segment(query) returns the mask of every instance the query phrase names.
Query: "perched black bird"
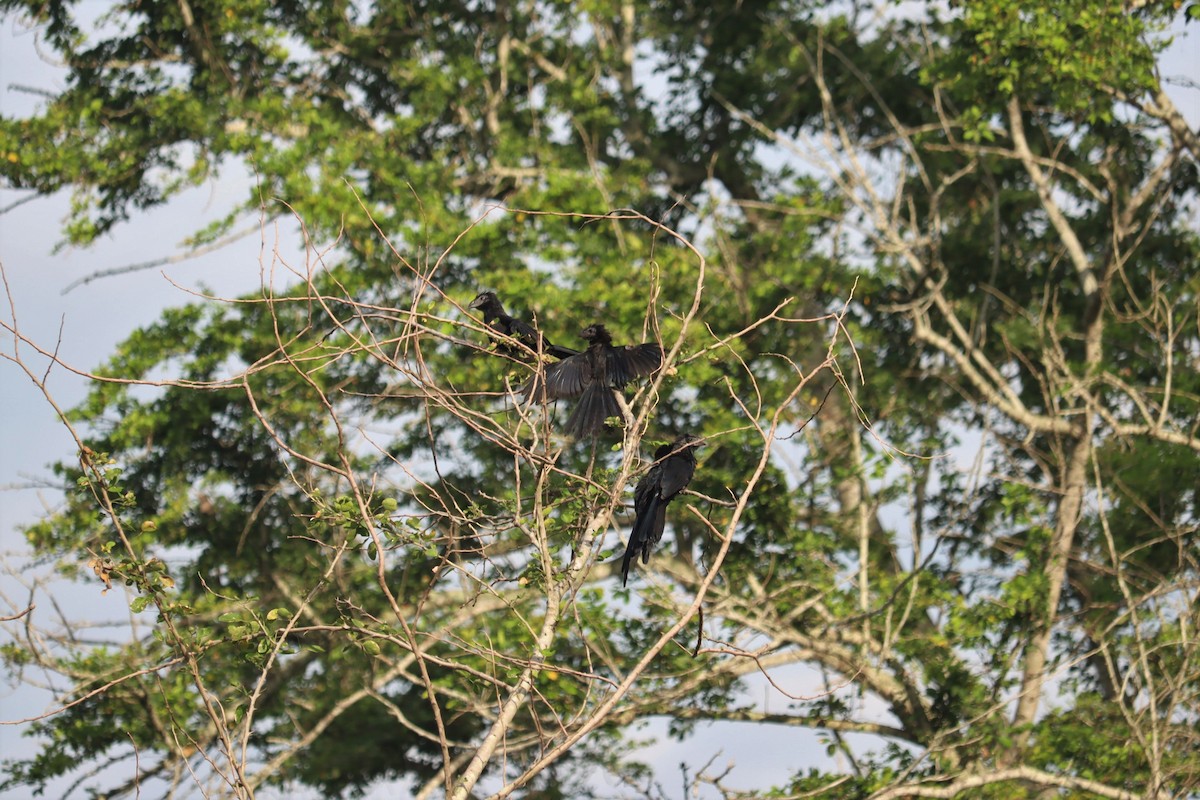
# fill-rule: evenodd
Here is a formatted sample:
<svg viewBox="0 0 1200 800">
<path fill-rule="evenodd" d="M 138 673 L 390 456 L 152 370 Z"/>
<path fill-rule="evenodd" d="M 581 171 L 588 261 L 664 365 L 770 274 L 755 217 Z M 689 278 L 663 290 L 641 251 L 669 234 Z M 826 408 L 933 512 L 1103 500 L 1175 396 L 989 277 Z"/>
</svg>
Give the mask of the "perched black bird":
<svg viewBox="0 0 1200 800">
<path fill-rule="evenodd" d="M 660 540 L 664 531 L 666 507 L 676 495 L 689 485 L 696 467 L 695 449 L 702 441 L 692 434 L 684 434 L 671 443 L 659 447 L 655 453 L 655 462 L 635 487 L 634 502 L 636 517 L 623 558 L 621 571 L 622 585 L 626 585 L 630 565 L 639 554 L 643 564 L 648 562 L 652 549 Z"/>
<path fill-rule="evenodd" d="M 559 359 L 564 359 L 577 354 L 579 351 L 555 345 L 550 342 L 533 326 L 508 314 L 493 291 L 480 292 L 469 305 L 469 309 L 476 309 L 482 312 L 485 324 L 493 331 L 503 336 L 515 339 L 534 353 L 544 353 Z M 505 355 L 525 360 L 530 354 L 522 347 L 497 339 L 497 350 Z"/>
<path fill-rule="evenodd" d="M 579 398 L 566 424 L 566 433 L 573 438 L 595 435 L 602 431 L 607 418 L 621 415 L 617 392 L 635 379 L 654 374 L 662 366 L 663 350 L 657 343 L 644 343 L 639 345 L 613 346 L 611 336 L 603 324 L 594 324 L 584 329 L 579 336 L 590 343 L 586 350 L 547 367 L 544 375 L 536 375 L 520 389 L 525 398 L 533 397 L 536 402 L 542 403 L 565 398 Z"/>
</svg>

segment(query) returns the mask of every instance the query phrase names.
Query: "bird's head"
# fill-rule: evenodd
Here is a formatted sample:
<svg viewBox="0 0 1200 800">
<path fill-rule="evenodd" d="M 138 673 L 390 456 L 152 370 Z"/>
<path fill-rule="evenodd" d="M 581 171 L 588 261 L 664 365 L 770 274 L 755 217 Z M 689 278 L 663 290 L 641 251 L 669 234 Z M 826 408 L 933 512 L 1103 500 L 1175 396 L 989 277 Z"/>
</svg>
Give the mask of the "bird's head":
<svg viewBox="0 0 1200 800">
<path fill-rule="evenodd" d="M 596 323 L 585 328 L 580 333 L 580 337 L 586 341 L 607 344 L 611 344 L 612 340 L 611 336 L 604 325 Z"/>
<path fill-rule="evenodd" d="M 674 453 L 694 450 L 704 444 L 704 439 L 698 436 L 694 433 L 684 433 L 679 435 L 670 445 L 666 445 Z"/>
<path fill-rule="evenodd" d="M 478 294 L 471 302 L 468 307 L 471 309 L 478 309 L 495 304 L 499 303 L 497 295 L 491 291 L 485 291 Z"/>
<path fill-rule="evenodd" d="M 683 455 L 689 455 L 704 442 L 702 438 L 693 434 L 687 433 L 677 437 L 671 442 L 661 445 L 655 450 L 654 459 L 657 462 L 672 456 Z"/>
</svg>

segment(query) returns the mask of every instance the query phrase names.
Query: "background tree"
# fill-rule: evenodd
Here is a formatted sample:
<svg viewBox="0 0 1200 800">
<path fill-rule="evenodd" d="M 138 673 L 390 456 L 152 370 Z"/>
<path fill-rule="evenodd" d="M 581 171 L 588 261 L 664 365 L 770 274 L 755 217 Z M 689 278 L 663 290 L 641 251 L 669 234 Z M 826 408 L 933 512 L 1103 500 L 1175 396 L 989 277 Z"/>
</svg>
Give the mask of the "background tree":
<svg viewBox="0 0 1200 800">
<path fill-rule="evenodd" d="M 240 299 L 186 305 L 130 337 L 98 373 L 89 400 L 68 414 L 81 456 L 59 468 L 69 495 L 62 511 L 27 530 L 33 548 L 80 579 L 131 585 L 152 629 L 119 646 L 41 639 L 24 619 L 5 658 L 59 674 L 65 708 L 30 727 L 48 743 L 36 759 L 6 761 L 6 786 L 36 786 L 108 762 L 124 777 L 94 787 L 110 797 L 188 787 L 207 796 L 252 796 L 265 785 L 352 795 L 383 779 L 410 778 L 422 796 L 595 796 L 603 768 L 633 796 L 670 796 L 663 778 L 639 764 L 626 730 L 636 720 L 666 716 L 682 738 L 701 720 L 820 731 L 832 758 L 817 768 L 798 761 L 782 795 L 947 797 L 986 786 L 989 796 L 1187 797 L 1198 787 L 1196 634 L 1200 339 L 1195 211 L 1197 136 L 1166 95 L 1155 61 L 1174 6 L 1073 0 L 918 7 L 760 3 L 275 4 L 219 1 L 119 7 L 85 30 L 72 3 L 0 3 L 31 21 L 70 70 L 67 86 L 30 119 L 3 119 L 2 175 L 16 188 L 75 192 L 66 240 L 81 245 L 185 187 L 246 164 L 260 181 L 240 211 L 197 233 L 197 246 L 220 240 L 245 216 L 295 218 L 309 249 L 292 282 Z M 533 367 L 488 350 L 487 329 L 464 308 L 480 288 L 491 288 L 560 344 L 600 320 L 623 341 L 661 340 L 668 367 L 632 397 L 624 431 L 599 445 L 563 443 L 548 412 L 511 400 Z M 687 430 L 710 441 L 661 549 L 627 592 L 614 588 L 612 558 L 630 521 L 626 489 L 648 466 L 648 446 Z M 744 690 L 762 674 L 781 696 L 766 712 Z M 685 780 L 732 797 L 731 778 L 703 770 Z M 5 357 L 38 381 L 27 340 Z M 797 666 L 815 677 L 795 691 Z"/>
</svg>

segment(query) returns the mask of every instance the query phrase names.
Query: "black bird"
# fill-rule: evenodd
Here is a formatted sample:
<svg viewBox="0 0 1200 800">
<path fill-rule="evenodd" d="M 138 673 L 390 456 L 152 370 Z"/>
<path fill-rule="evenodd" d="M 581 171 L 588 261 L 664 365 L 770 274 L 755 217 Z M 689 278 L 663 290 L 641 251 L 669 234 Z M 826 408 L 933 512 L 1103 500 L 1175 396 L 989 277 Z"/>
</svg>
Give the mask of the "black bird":
<svg viewBox="0 0 1200 800">
<path fill-rule="evenodd" d="M 659 447 L 655 453 L 655 462 L 635 487 L 634 502 L 636 516 L 623 558 L 621 571 L 622 585 L 626 585 L 630 565 L 640 553 L 642 564 L 648 563 L 651 551 L 660 540 L 664 531 L 666 507 L 676 495 L 689 485 L 696 467 L 695 449 L 701 443 L 701 439 L 691 434 L 683 434 L 671 443 Z"/>
<path fill-rule="evenodd" d="M 508 314 L 494 292 L 487 291 L 479 293 L 469 305 L 469 309 L 476 309 L 482 312 L 485 324 L 496 333 L 516 340 L 526 347 L 523 348 L 496 338 L 498 352 L 519 359 L 528 360 L 530 350 L 535 353 L 544 353 L 559 359 L 564 359 L 577 354 L 579 351 L 555 345 L 548 340 L 533 326 Z"/>
<path fill-rule="evenodd" d="M 613 346 L 611 336 L 603 324 L 594 324 L 582 330 L 579 336 L 590 343 L 586 350 L 547 367 L 544 376 L 536 375 L 520 390 L 525 398 L 533 397 L 538 404 L 565 398 L 579 398 L 566 424 L 566 433 L 573 438 L 598 435 L 604 428 L 606 418 L 622 416 L 617 391 L 636 379 L 654 374 L 662 366 L 663 352 L 661 346 L 654 342 L 637 345 Z"/>
</svg>

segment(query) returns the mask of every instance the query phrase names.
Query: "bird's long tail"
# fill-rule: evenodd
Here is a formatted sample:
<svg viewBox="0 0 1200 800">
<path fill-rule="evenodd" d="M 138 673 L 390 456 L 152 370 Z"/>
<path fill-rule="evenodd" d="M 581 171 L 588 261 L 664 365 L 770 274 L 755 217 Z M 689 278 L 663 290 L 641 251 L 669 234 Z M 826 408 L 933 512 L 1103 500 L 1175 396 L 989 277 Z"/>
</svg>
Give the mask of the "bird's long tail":
<svg viewBox="0 0 1200 800">
<path fill-rule="evenodd" d="M 626 586 L 627 579 L 630 566 L 636 555 L 636 553 L 631 536 L 630 542 L 627 545 L 622 561 L 621 571 L 622 583 L 622 587 Z"/>
<path fill-rule="evenodd" d="M 576 439 L 595 436 L 604 430 L 606 418 L 621 416 L 621 410 L 614 390 L 602 384 L 594 383 L 585 390 L 576 403 L 566 424 L 566 433 Z"/>
<path fill-rule="evenodd" d="M 643 563 L 647 563 L 653 545 L 661 538 L 665 520 L 666 503 L 656 495 L 651 498 L 647 506 L 637 517 L 632 528 L 622 562 L 622 586 L 625 586 L 630 566 L 639 555 Z"/>
</svg>

